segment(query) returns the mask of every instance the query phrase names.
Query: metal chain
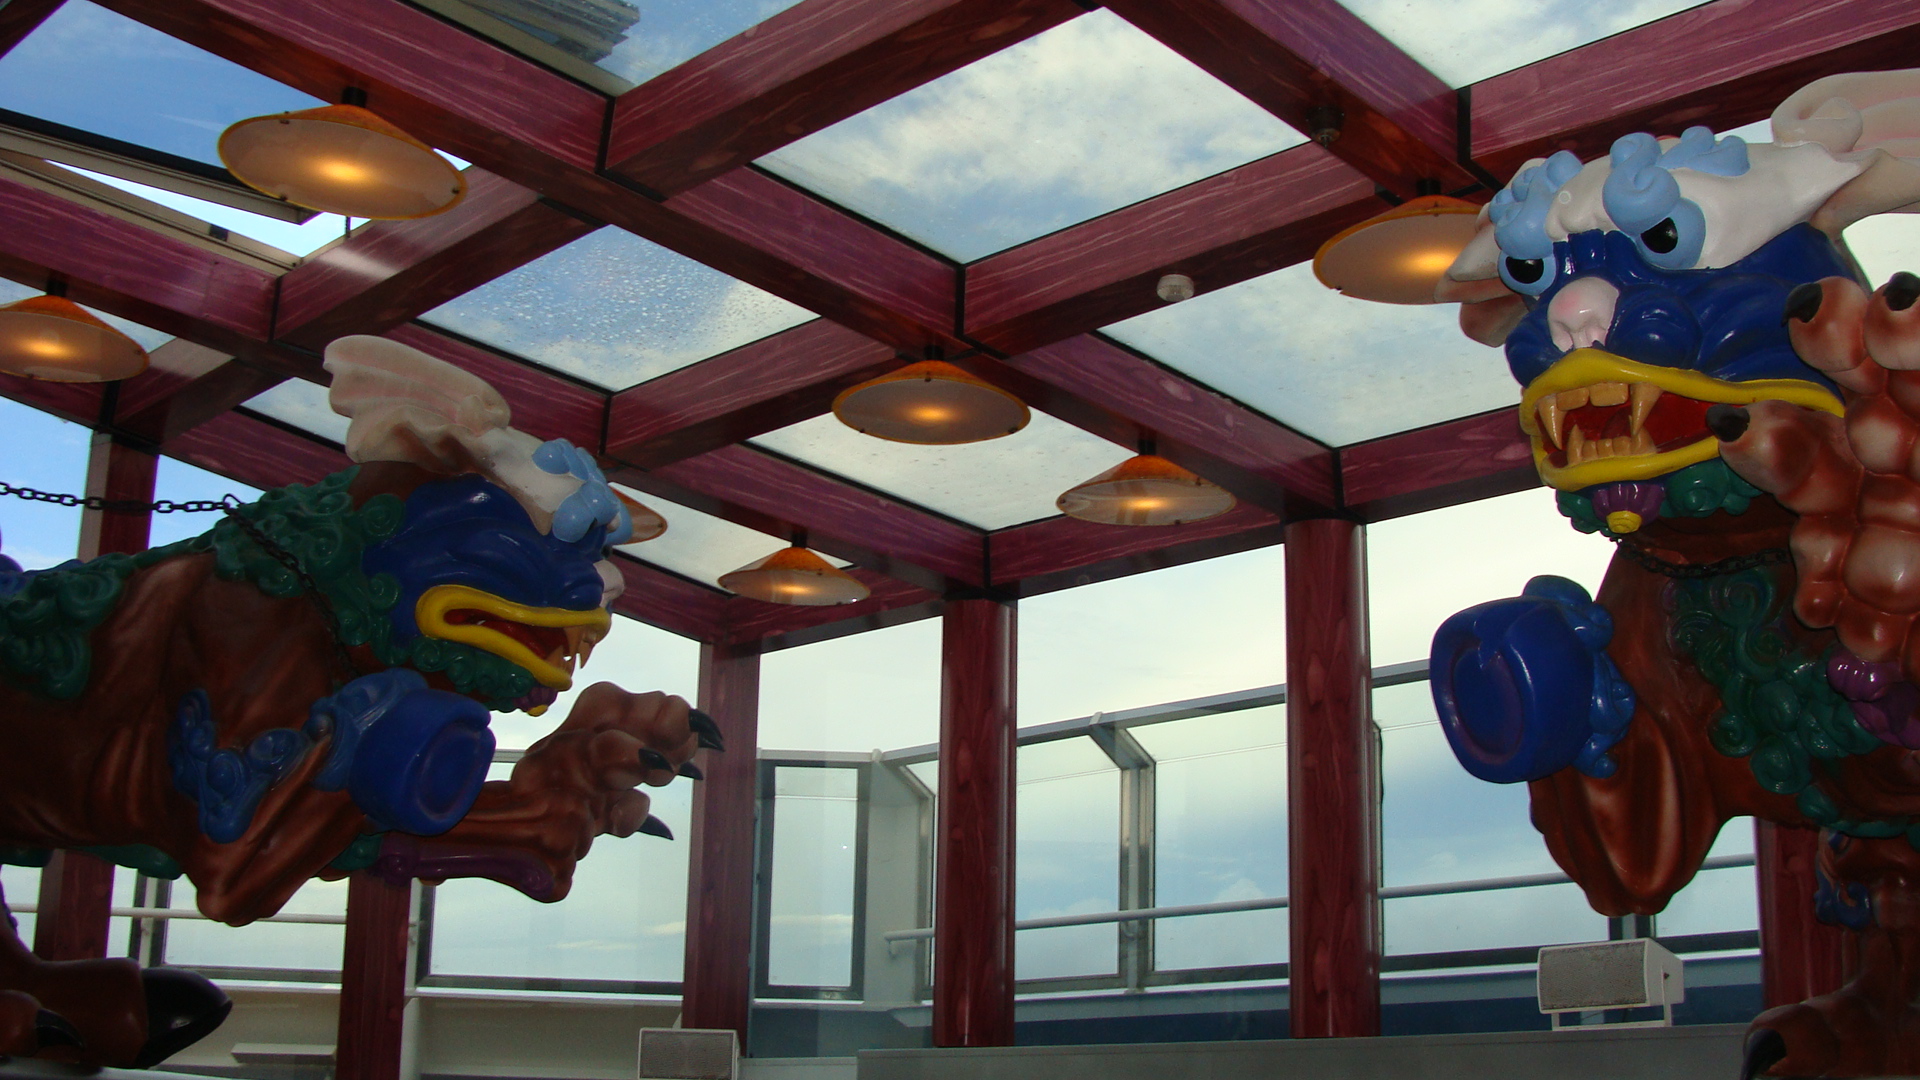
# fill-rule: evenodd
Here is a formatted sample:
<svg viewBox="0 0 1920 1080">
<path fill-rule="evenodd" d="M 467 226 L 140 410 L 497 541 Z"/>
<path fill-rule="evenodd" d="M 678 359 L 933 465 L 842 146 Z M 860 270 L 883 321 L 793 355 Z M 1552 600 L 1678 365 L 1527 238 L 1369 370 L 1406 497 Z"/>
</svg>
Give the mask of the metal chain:
<svg viewBox="0 0 1920 1080">
<path fill-rule="evenodd" d="M 1654 555 L 1639 545 L 1625 541 L 1623 537 L 1610 537 L 1624 555 L 1646 570 L 1676 579 L 1691 580 L 1725 575 L 1761 566 L 1788 563 L 1792 558 L 1791 551 L 1783 548 L 1768 549 L 1742 556 L 1735 556 L 1705 564 L 1687 564 L 1670 562 Z"/>
<path fill-rule="evenodd" d="M 30 501 L 44 502 L 66 507 L 79 507 L 90 510 L 130 513 L 152 512 L 163 514 L 178 512 L 208 512 L 224 510 L 226 504 L 225 500 L 200 500 L 178 501 L 163 499 L 150 502 L 135 500 L 111 500 L 98 496 L 82 496 L 44 492 L 29 487 L 12 485 L 0 481 L 0 496 L 10 495 Z"/>
<path fill-rule="evenodd" d="M 337 659 L 351 680 L 363 674 L 342 641 L 338 618 L 330 599 L 293 554 L 267 536 L 256 524 L 239 512 L 242 503 L 236 496 L 228 495 L 215 507 L 224 511 L 229 519 L 266 553 L 287 568 L 295 577 L 307 597 L 320 613 L 328 629 Z"/>
</svg>

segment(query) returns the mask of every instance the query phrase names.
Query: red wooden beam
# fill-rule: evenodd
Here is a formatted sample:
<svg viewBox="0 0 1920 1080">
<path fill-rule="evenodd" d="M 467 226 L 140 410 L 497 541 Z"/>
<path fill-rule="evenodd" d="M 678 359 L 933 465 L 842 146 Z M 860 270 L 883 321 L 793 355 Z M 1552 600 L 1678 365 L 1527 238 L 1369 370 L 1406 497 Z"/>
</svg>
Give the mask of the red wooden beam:
<svg viewBox="0 0 1920 1080">
<path fill-rule="evenodd" d="M 597 171 L 610 101 L 604 96 L 398 0 L 107 0 L 107 6 L 164 32 L 323 98 L 335 99 L 347 85 L 365 88 L 374 109 L 424 140 L 496 174 L 861 330 L 910 349 L 950 338 L 955 275 L 947 264 L 778 182 L 751 172 L 724 175 L 663 204 Z"/>
<path fill-rule="evenodd" d="M 1014 1033 L 1014 891 L 1016 611 L 1012 605 L 984 598 L 950 601 L 944 613 L 934 952 L 932 1038 L 935 1047 L 1012 1045 Z"/>
<path fill-rule="evenodd" d="M 1164 306 L 1154 288 L 1162 275 L 1175 272 L 1191 277 L 1203 293 L 1306 260 L 1332 234 L 1388 207 L 1376 195 L 1373 181 L 1317 145 L 1310 144 L 1278 153 L 984 259 L 968 268 L 965 286 L 965 331 L 968 338 L 1006 353 L 1018 353 Z"/>
<path fill-rule="evenodd" d="M 784 145 L 1084 12 L 1084 8 L 1068 0 L 807 0 L 625 94 L 615 102 L 607 167 L 657 192 L 670 195 L 749 162 Z"/>
<path fill-rule="evenodd" d="M 265 350 L 272 318 L 276 276 L 264 270 L 226 258 L 185 241 L 12 180 L 0 179 L 0 274 L 40 287 L 55 277 L 66 282 L 69 298 L 159 330 L 248 355 L 261 363 L 298 369 L 298 360 Z"/>
<path fill-rule="evenodd" d="M 715 719 L 729 748 L 724 752 L 703 751 L 700 756 L 705 779 L 695 786 L 690 827 L 682 1025 L 689 1028 L 733 1029 L 744 1047 L 753 994 L 752 938 L 754 926 L 756 821 L 758 774 L 759 655 L 754 649 L 708 645 L 701 647 L 698 707 Z"/>
<path fill-rule="evenodd" d="M 0 8 L 0 55 L 10 51 L 60 7 L 65 0 L 15 0 Z"/>
<path fill-rule="evenodd" d="M 1336 133 L 1327 146 L 1332 153 L 1404 198 L 1415 196 L 1420 180 L 1432 180 L 1449 190 L 1473 183 L 1473 177 L 1457 163 L 1456 94 L 1444 83 L 1371 26 L 1332 0 L 1108 0 L 1108 7 L 1309 136 L 1331 120 Z"/>
<path fill-rule="evenodd" d="M 446 213 L 412 220 L 375 222 L 361 227 L 351 237 L 321 251 L 283 277 L 274 328 L 277 338 L 314 350 L 345 334 L 383 332 L 594 230 L 597 226 L 544 201 L 533 191 L 477 169 L 469 169 L 467 198 Z"/>
<path fill-rule="evenodd" d="M 896 351 L 828 320 L 814 320 L 613 395 L 604 453 L 643 468 L 698 455 L 826 413 L 837 392 L 899 366 Z"/>
<path fill-rule="evenodd" d="M 1379 765 L 1375 732 L 1371 719 L 1364 531 L 1355 523 L 1330 518 L 1296 522 L 1287 527 L 1286 587 L 1290 958 L 1290 1024 L 1294 1038 L 1372 1036 L 1380 1031 L 1379 840 Z"/>
<path fill-rule="evenodd" d="M 1755 841 L 1763 999 L 1764 1008 L 1789 1005 L 1838 990 L 1845 981 L 1844 946 L 1850 934 L 1842 928 L 1821 923 L 1816 917 L 1814 898 L 1819 885 L 1816 864 L 1819 830 L 1787 826 L 1755 819 Z"/>
<path fill-rule="evenodd" d="M 364 870 L 350 875 L 339 1006 L 335 1075 L 341 1080 L 399 1080 L 402 1063 L 413 913 L 413 883 L 396 887 Z"/>
<path fill-rule="evenodd" d="M 98 423 L 102 413 L 103 384 L 57 383 L 0 373 L 0 395 L 67 420 L 89 425 Z"/>
<path fill-rule="evenodd" d="M 969 360 L 964 363 L 991 380 L 1007 385 L 1036 407 L 1125 446 L 1146 435 L 1155 438 L 1155 451 L 1234 491 L 1240 497 L 1278 512 L 1335 506 L 1334 458 L 1329 448 L 1104 338 L 1085 335 L 999 361 Z"/>
<path fill-rule="evenodd" d="M 162 446 L 168 455 L 257 488 L 271 488 L 293 483 L 311 484 L 352 464 L 340 449 L 294 433 L 266 421 L 237 412 L 227 412 L 176 437 Z"/>
<path fill-rule="evenodd" d="M 1284 532 L 1281 519 L 1261 508 L 1244 503 L 1222 516 L 1186 525 L 1162 527 L 1124 527 L 1093 523 L 1062 516 L 990 533 L 988 540 L 993 583 L 1025 597 L 1280 543 Z"/>
<path fill-rule="evenodd" d="M 1340 449 L 1339 456 L 1345 508 L 1365 521 L 1378 521 L 1536 487 L 1540 483 L 1526 436 L 1520 430 L 1513 408 L 1501 409 Z"/>
<path fill-rule="evenodd" d="M 776 536 L 805 531 L 809 546 L 935 592 L 943 592 L 949 581 L 976 586 L 984 582 L 983 533 L 747 446 L 732 446 L 647 471 L 631 469 L 609 471 L 609 478 Z"/>
<path fill-rule="evenodd" d="M 1617 137 L 1637 130 L 1672 135 L 1697 122 L 1724 129 L 1765 118 L 1789 93 L 1826 74 L 1910 66 L 1920 42 L 1920 8 L 1901 0 L 1719 0 L 1481 82 L 1471 88 L 1472 156 L 1477 163 L 1504 181 L 1528 158 L 1567 148 L 1584 158 L 1602 155 Z"/>
<path fill-rule="evenodd" d="M 613 610 L 651 625 L 700 641 L 718 641 L 725 635 L 725 609 L 728 599 L 723 593 L 647 564 L 618 550 L 612 556 L 612 563 L 622 572 L 626 591 L 615 601 Z"/>
</svg>

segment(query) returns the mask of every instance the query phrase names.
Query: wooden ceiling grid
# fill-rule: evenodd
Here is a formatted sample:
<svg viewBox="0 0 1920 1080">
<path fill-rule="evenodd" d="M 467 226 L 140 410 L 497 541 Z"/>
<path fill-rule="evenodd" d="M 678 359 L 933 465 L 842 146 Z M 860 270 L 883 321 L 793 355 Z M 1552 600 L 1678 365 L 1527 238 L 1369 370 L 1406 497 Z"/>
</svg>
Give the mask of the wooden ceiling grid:
<svg viewBox="0 0 1920 1080">
<path fill-rule="evenodd" d="M 874 596 L 847 608 L 796 609 L 753 603 L 625 557 L 623 612 L 702 641 L 786 646 L 925 616 L 954 594 L 1026 595 L 1278 542 L 1285 520 L 1332 513 L 1376 521 L 1536 484 L 1508 409 L 1338 449 L 1329 448 L 1095 333 L 1098 327 L 1160 307 L 1154 283 L 1179 272 L 1211 291 L 1302 261 L 1329 235 L 1436 180 L 1452 191 L 1508 174 L 1526 157 L 1564 147 L 1594 155 L 1623 131 L 1736 126 L 1763 117 L 1783 94 L 1824 73 L 1904 65 L 1920 41 L 1920 7 L 1897 0 L 1721 0 L 1455 91 L 1333 0 L 1109 0 L 1106 6 L 1300 130 L 1339 132 L 961 266 L 751 166 L 756 157 L 1099 6 L 1074 0 L 808 0 L 621 96 L 610 98 L 400 0 L 98 0 L 103 6 L 326 100 L 355 85 L 391 120 L 471 162 L 469 199 L 438 218 L 370 224 L 283 274 L 12 175 L 0 179 L 0 274 L 33 285 L 63 279 L 74 299 L 179 336 L 195 362 L 104 389 L 0 377 L 0 393 L 76 421 L 115 431 L 257 487 L 312 480 L 346 463 L 336 447 L 233 408 L 287 377 L 320 381 L 319 348 L 342 333 L 384 333 L 479 374 L 503 390 L 524 430 L 596 449 L 616 480 L 778 536 L 804 530 L 811 546 L 852 561 Z M 1160 451 L 1236 491 L 1244 505 L 1226 517 L 1173 530 L 1121 529 L 1056 518 L 988 533 L 741 443 L 822 413 L 837 392 L 931 346 L 959 352 L 968 368 L 1066 421 L 1124 445 L 1151 435 Z M 420 314 L 607 224 L 615 225 L 825 316 L 614 394 L 414 321 Z M 0 49 L 13 46 L 58 5 L 58 0 L 16 0 L 0 13 Z"/>
</svg>

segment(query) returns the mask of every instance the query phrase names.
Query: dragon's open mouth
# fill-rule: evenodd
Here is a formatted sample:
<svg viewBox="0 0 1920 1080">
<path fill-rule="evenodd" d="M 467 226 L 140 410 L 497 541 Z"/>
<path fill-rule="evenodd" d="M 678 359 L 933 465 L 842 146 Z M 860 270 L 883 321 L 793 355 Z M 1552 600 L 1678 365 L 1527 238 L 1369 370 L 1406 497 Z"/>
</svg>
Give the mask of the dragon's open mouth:
<svg viewBox="0 0 1920 1080">
<path fill-rule="evenodd" d="M 1808 380 L 1774 379 L 1728 382 L 1693 371 L 1639 363 L 1598 349 L 1582 348 L 1568 354 L 1526 386 L 1520 409 L 1521 426 L 1532 439 L 1534 458 L 1542 479 L 1552 487 L 1571 491 L 1611 482 L 1652 479 L 1718 455 L 1719 441 L 1706 426 L 1705 414 L 1712 404 L 1745 404 L 1771 398 L 1844 416 L 1844 406 L 1832 392 Z"/>
<path fill-rule="evenodd" d="M 488 651 L 528 670 L 540 684 L 558 691 L 570 688 L 574 669 L 586 661 L 610 627 L 610 614 L 603 608 L 576 610 L 521 605 L 487 592 L 460 585 L 437 585 L 423 592 L 415 608 L 416 626 L 428 637 L 464 643 Z"/>
</svg>

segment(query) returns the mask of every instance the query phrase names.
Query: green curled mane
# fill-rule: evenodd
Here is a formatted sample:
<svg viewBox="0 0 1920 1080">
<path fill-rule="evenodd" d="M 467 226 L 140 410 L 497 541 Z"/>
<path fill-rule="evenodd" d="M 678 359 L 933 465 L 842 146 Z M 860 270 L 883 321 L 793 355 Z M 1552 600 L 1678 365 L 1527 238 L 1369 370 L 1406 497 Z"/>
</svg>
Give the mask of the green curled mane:
<svg viewBox="0 0 1920 1080">
<path fill-rule="evenodd" d="M 289 485 L 234 510 L 273 545 L 290 555 L 330 603 L 339 640 L 348 647 L 367 645 L 382 664 L 444 673 L 457 691 L 479 697 L 496 710 L 505 710 L 535 686 L 531 673 L 495 655 L 467 645 L 419 636 L 397 643 L 391 615 L 400 593 L 400 583 L 388 574 L 366 576 L 361 569 L 364 550 L 392 536 L 402 525 L 405 504 L 397 495 L 377 494 L 356 509 L 348 489 L 359 469 L 350 467 L 311 485 Z M 85 691 L 91 669 L 91 634 L 119 603 L 130 574 L 171 558 L 211 552 L 221 579 L 248 582 L 272 598 L 295 598 L 306 593 L 301 577 L 253 539 L 232 516 L 225 516 L 202 536 L 131 555 L 115 554 L 22 576 L 24 585 L 0 601 L 0 664 L 11 678 L 53 699 L 72 699 Z"/>
</svg>

